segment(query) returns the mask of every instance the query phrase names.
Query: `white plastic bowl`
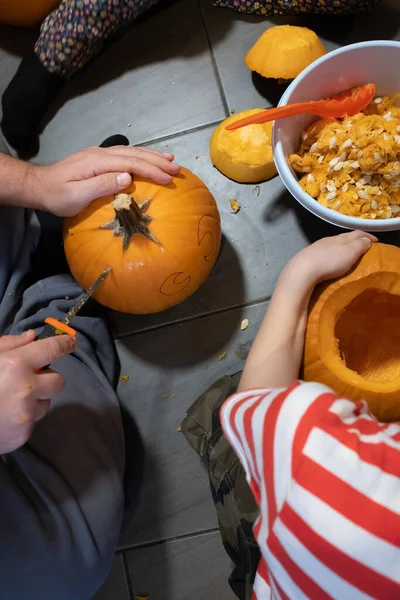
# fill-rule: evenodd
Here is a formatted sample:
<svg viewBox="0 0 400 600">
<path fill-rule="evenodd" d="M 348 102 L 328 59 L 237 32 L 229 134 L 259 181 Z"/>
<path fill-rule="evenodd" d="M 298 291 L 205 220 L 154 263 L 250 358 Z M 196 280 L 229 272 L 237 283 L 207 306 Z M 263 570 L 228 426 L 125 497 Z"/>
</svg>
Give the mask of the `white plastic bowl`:
<svg viewBox="0 0 400 600">
<path fill-rule="evenodd" d="M 324 97 L 329 97 L 354 86 L 371 82 L 377 85 L 377 96 L 394 94 L 400 92 L 400 42 L 390 41 L 372 41 L 349 45 L 334 51 L 315 61 L 293 81 L 281 98 L 280 105 L 312 100 L 318 100 Z M 278 172 L 285 186 L 298 202 L 312 213 L 325 221 L 346 229 L 361 229 L 369 231 L 390 231 L 400 229 L 400 217 L 390 219 L 372 220 L 344 215 L 322 205 L 302 190 L 295 173 L 289 164 L 287 158 L 292 152 L 297 152 L 300 144 L 301 131 L 310 125 L 317 118 L 309 115 L 303 115 L 275 121 L 273 136 L 274 156 Z"/>
</svg>

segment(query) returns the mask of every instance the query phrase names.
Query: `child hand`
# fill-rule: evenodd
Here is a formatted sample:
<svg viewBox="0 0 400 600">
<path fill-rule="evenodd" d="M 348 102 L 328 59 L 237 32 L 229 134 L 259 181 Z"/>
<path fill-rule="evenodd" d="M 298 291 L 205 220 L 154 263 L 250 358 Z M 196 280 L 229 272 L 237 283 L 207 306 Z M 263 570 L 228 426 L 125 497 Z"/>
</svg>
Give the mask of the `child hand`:
<svg viewBox="0 0 400 600">
<path fill-rule="evenodd" d="M 353 232 L 325 238 L 318 241 L 298 253 L 290 262 L 290 270 L 294 269 L 293 274 L 297 273 L 304 278 L 306 282 L 312 285 L 341 276 L 348 272 L 361 256 L 368 251 L 372 244 L 378 241 L 376 237 L 368 233 L 360 231 L 353 231 Z"/>
</svg>

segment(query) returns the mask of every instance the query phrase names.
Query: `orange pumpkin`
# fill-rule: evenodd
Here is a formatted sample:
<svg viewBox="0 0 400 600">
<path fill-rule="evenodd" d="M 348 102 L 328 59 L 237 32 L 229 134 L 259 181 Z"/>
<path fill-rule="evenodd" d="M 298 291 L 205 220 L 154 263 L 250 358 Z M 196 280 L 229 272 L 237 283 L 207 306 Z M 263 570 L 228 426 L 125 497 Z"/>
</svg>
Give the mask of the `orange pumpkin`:
<svg viewBox="0 0 400 600">
<path fill-rule="evenodd" d="M 367 401 L 372 412 L 382 421 L 400 420 L 400 249 L 391 245 L 374 244 L 348 275 L 317 288 L 313 296 L 306 334 L 304 357 L 304 378 L 308 381 L 315 381 L 328 385 L 339 395 L 355 401 L 363 399 Z"/>
<path fill-rule="evenodd" d="M 111 266 L 113 270 L 94 295 L 99 302 L 116 311 L 140 314 L 159 312 L 179 303 L 193 294 L 209 274 L 218 256 L 221 238 L 220 217 L 216 203 L 210 191 L 196 175 L 183 168 L 170 185 L 160 186 L 144 178 L 136 177 L 130 188 L 114 198 L 109 196 L 94 201 L 81 214 L 64 220 L 64 243 L 66 255 L 72 274 L 83 288 L 87 289 L 107 266 Z"/>
<path fill-rule="evenodd" d="M 266 30 L 246 55 L 245 62 L 248 68 L 264 77 L 286 80 L 294 78 L 309 65 L 317 59 L 326 54 L 326 50 L 316 34 L 308 28 L 288 25 L 277 25 Z"/>
<path fill-rule="evenodd" d="M 0 0 L 0 23 L 5 23 L 17 26 L 30 28 L 39 26 L 48 14 L 54 10 L 59 4 L 61 0 Z"/>
</svg>

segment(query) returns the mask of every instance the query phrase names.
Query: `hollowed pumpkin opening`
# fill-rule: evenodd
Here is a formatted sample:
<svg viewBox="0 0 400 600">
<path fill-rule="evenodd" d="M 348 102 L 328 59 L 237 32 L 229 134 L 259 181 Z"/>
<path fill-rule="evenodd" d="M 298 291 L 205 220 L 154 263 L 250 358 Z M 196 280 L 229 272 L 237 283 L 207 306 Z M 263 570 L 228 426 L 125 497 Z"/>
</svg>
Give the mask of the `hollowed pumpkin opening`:
<svg viewBox="0 0 400 600">
<path fill-rule="evenodd" d="M 348 368 L 356 372 L 362 377 L 370 381 L 388 382 L 400 377 L 400 297 L 379 289 L 366 289 L 350 302 L 337 320 L 335 327 L 335 335 L 341 357 Z"/>
</svg>

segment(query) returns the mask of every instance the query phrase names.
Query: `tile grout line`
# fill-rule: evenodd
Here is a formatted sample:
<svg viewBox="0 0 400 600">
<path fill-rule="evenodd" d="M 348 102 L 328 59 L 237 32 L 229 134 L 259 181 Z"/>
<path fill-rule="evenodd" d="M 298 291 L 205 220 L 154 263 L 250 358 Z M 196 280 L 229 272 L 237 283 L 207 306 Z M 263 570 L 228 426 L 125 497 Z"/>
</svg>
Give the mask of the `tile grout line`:
<svg viewBox="0 0 400 600">
<path fill-rule="evenodd" d="M 159 143 L 165 141 L 180 137 L 189 134 L 204 130 L 211 127 L 214 127 L 220 124 L 225 119 L 218 119 L 205 124 L 196 126 L 192 128 L 169 134 L 135 144 L 134 145 L 138 147 L 142 147 L 151 144 Z"/>
<path fill-rule="evenodd" d="M 199 10 L 204 31 L 207 41 L 208 45 L 215 76 L 221 97 L 225 112 L 227 117 L 231 116 L 230 115 L 229 107 L 222 81 L 217 64 L 214 52 L 203 11 L 200 1 L 201 0 L 197 0 L 197 4 Z"/>
<path fill-rule="evenodd" d="M 159 545 L 164 545 L 168 543 L 201 537 L 219 532 L 219 527 L 214 527 L 202 531 L 179 535 L 168 538 L 135 544 L 127 546 L 122 547 L 121 549 L 117 549 L 116 554 L 123 554 L 124 566 L 126 560 L 125 553 L 130 551 L 135 550 L 152 547 Z"/>
<path fill-rule="evenodd" d="M 132 583 L 130 575 L 125 552 L 121 552 L 122 563 L 124 572 L 126 587 L 127 587 L 129 600 L 134 600 L 133 590 Z"/>
<path fill-rule="evenodd" d="M 152 326 L 142 329 L 121 334 L 115 336 L 114 340 L 121 340 L 132 335 L 137 335 L 151 331 L 155 331 L 167 327 L 194 321 L 200 319 L 220 314 L 224 312 L 228 312 L 242 308 L 251 308 L 270 301 L 272 296 L 272 295 L 257 300 L 245 303 L 234 305 L 228 307 L 217 309 L 211 312 L 203 313 L 172 321 Z"/>
</svg>

